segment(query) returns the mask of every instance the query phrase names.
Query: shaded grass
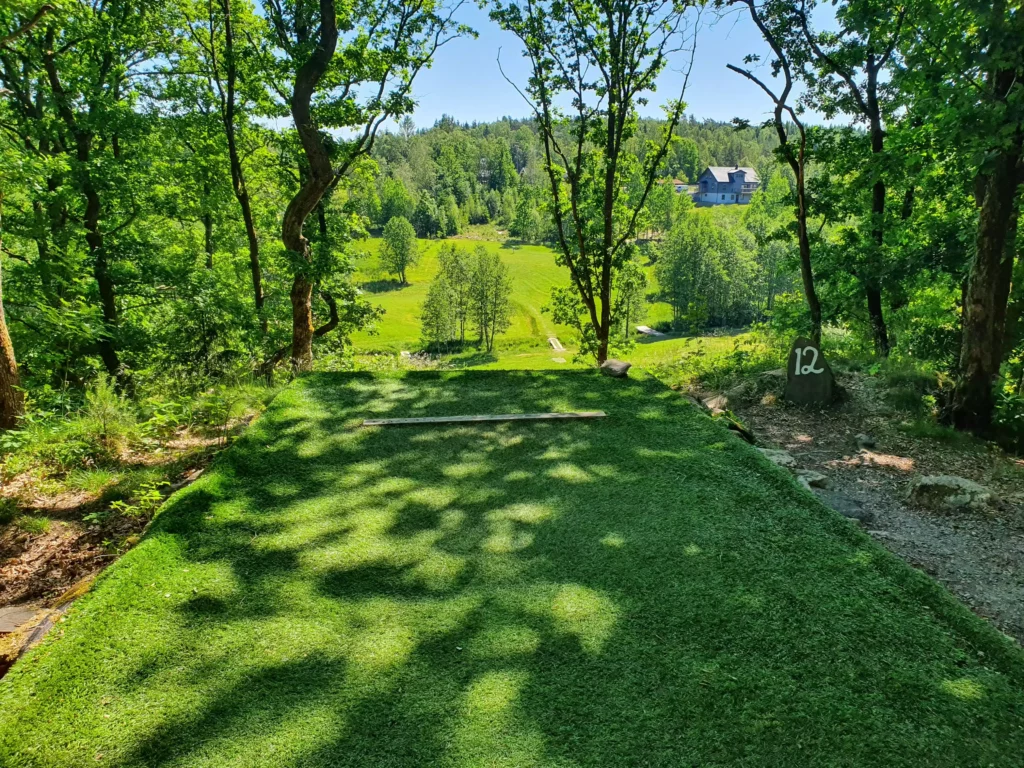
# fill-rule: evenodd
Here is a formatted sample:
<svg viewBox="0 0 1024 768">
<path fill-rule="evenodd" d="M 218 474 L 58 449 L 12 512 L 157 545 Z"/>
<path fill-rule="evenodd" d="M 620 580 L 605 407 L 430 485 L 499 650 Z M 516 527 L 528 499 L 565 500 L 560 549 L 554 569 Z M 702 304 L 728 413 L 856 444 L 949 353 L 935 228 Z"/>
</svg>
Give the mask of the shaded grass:
<svg viewBox="0 0 1024 768">
<path fill-rule="evenodd" d="M 0 765 L 245 766 L 1017 766 L 1024 751 L 1024 659 L 1019 648 L 975 617 L 929 579 L 907 567 L 797 487 L 791 478 L 652 379 L 613 381 L 588 372 L 472 372 L 385 376 L 322 374 L 298 380 L 201 481 L 172 497 L 141 544 L 108 570 L 55 634 L 0 682 Z M 598 409 L 610 414 L 605 421 L 393 429 L 359 429 L 363 417 Z"/>
</svg>

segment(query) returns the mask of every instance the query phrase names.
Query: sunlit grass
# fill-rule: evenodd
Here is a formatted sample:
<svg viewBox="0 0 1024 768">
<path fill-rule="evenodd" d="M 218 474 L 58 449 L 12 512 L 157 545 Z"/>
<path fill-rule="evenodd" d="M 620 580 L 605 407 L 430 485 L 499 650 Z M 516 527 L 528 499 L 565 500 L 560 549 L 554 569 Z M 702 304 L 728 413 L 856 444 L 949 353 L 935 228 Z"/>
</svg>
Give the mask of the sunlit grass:
<svg viewBox="0 0 1024 768">
<path fill-rule="evenodd" d="M 306 767 L 651 766 L 1017 766 L 1024 747 L 1024 663 L 1022 652 L 925 577 L 904 565 L 674 393 L 646 377 L 615 381 L 590 372 L 468 372 L 311 376 L 298 380 L 198 482 L 171 498 L 141 543 L 108 570 L 45 642 L 0 682 L 0 766 Z M 605 409 L 606 420 L 362 429 L 364 417 Z"/>
<path fill-rule="evenodd" d="M 419 262 L 407 272 L 408 285 L 386 284 L 391 278 L 381 270 L 377 257 L 380 241 L 375 238 L 358 244 L 356 250 L 366 255 L 357 261 L 356 282 L 364 286 L 369 301 L 385 310 L 385 314 L 372 334 L 364 331 L 354 334 L 353 340 L 359 350 L 386 350 L 394 352 L 420 349 L 420 312 L 428 287 L 438 271 L 437 253 L 444 241 L 419 240 Z M 515 245 L 492 241 L 450 240 L 459 247 L 470 250 L 480 246 L 499 254 L 508 267 L 513 288 L 512 298 L 513 314 L 511 327 L 497 338 L 498 349 L 547 346 L 547 336 L 568 334 L 567 329 L 558 327 L 540 309 L 549 302 L 551 288 L 568 283 L 568 270 L 557 265 L 554 252 L 545 246 Z"/>
</svg>

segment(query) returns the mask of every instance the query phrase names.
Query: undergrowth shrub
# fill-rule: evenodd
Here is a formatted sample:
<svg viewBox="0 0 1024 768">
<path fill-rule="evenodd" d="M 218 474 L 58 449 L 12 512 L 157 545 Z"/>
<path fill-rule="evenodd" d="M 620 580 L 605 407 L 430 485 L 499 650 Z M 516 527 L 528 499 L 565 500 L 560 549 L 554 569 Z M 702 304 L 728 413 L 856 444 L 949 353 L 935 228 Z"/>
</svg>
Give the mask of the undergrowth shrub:
<svg viewBox="0 0 1024 768">
<path fill-rule="evenodd" d="M 49 529 L 50 525 L 50 521 L 46 518 L 35 516 L 22 515 L 13 520 L 14 526 L 31 535 L 40 535 L 46 533 Z"/>
<path fill-rule="evenodd" d="M 673 386 L 688 388 L 726 389 L 740 380 L 784 365 L 786 352 L 779 345 L 778 340 L 761 327 L 744 336 L 737 337 L 729 351 L 711 351 L 707 342 L 701 338 L 694 338 L 676 362 L 655 366 L 652 370 L 655 376 Z"/>
<path fill-rule="evenodd" d="M 105 374 L 101 373 L 91 388 L 86 391 L 85 404 L 77 423 L 77 431 L 90 448 L 91 458 L 100 461 L 116 458 L 141 439 L 142 434 L 137 422 L 133 406 L 125 396 L 117 392 L 111 379 Z"/>
<path fill-rule="evenodd" d="M 100 375 L 86 393 L 78 408 L 69 412 L 35 411 L 28 413 L 20 428 L 0 433 L 0 456 L 3 462 L 3 475 L 9 478 L 32 470 L 41 479 L 50 476 L 68 477 L 67 488 L 83 490 L 79 486 L 101 487 L 107 482 L 100 478 L 87 478 L 83 471 L 114 470 L 123 464 L 130 451 L 143 449 L 157 439 L 166 439 L 183 429 L 199 426 L 226 434 L 227 428 L 243 415 L 261 411 L 277 391 L 251 376 L 239 381 L 217 384 L 198 393 L 175 391 L 167 380 L 161 380 L 157 388 L 153 382 L 143 382 L 139 389 L 150 389 L 154 394 L 139 396 L 137 403 L 118 393 L 108 377 Z"/>
<path fill-rule="evenodd" d="M 12 522 L 18 514 L 18 506 L 15 500 L 8 497 L 0 497 L 0 526 L 4 526 Z"/>
<path fill-rule="evenodd" d="M 885 401 L 895 409 L 918 415 L 935 414 L 937 402 L 945 381 L 944 376 L 929 363 L 907 357 L 891 357 L 884 361 L 874 363 L 868 370 L 878 376 L 885 388 Z"/>
</svg>

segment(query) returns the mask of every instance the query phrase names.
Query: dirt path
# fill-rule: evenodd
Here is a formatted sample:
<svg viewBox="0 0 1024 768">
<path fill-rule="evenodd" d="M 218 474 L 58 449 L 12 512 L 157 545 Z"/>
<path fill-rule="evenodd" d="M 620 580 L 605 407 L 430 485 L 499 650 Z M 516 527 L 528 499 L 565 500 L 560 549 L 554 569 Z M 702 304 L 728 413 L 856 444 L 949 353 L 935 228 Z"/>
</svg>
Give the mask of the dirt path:
<svg viewBox="0 0 1024 768">
<path fill-rule="evenodd" d="M 822 500 L 853 505 L 865 519 L 862 523 L 869 534 L 891 551 L 936 578 L 974 610 L 1024 645 L 1024 462 L 978 442 L 951 443 L 928 437 L 917 437 L 907 431 L 908 416 L 892 411 L 874 388 L 877 380 L 859 375 L 846 375 L 840 379 L 850 396 L 843 404 L 826 411 L 803 410 L 785 405 L 771 396 L 752 402 L 729 401 L 729 408 L 754 432 L 760 445 L 784 449 L 796 459 L 799 467 L 825 473 L 831 487 Z M 976 481 L 993 491 L 998 500 L 987 511 L 938 513 L 916 507 L 906 500 L 907 485 L 918 475 L 955 475 Z M 858 449 L 855 435 L 868 434 L 877 442 L 873 449 Z"/>
</svg>

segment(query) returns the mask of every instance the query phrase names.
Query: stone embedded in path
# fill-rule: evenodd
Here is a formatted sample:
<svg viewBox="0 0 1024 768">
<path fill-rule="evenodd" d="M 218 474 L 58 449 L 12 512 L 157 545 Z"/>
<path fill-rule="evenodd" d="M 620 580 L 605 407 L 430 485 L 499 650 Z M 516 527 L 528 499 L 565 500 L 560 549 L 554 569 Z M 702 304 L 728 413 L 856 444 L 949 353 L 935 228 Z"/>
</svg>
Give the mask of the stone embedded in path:
<svg viewBox="0 0 1024 768">
<path fill-rule="evenodd" d="M 703 405 L 714 415 L 723 413 L 728 409 L 729 399 L 725 394 L 718 394 L 703 401 Z"/>
<path fill-rule="evenodd" d="M 824 504 L 845 517 L 866 524 L 874 520 L 874 515 L 869 511 L 864 509 L 861 502 L 843 494 L 832 490 L 813 488 L 813 492 Z"/>
<path fill-rule="evenodd" d="M 875 439 L 869 435 L 863 433 L 855 435 L 854 439 L 858 450 L 872 449 L 876 447 L 877 444 Z"/>
<path fill-rule="evenodd" d="M 964 509 L 983 509 L 993 498 L 991 491 L 973 481 L 952 475 L 936 475 L 917 478 L 910 485 L 907 496 L 907 500 L 935 509 L 953 510 Z"/>
<path fill-rule="evenodd" d="M 779 466 L 787 468 L 796 468 L 796 460 L 792 455 L 787 452 L 782 450 L 762 448 L 757 449 L 771 462 Z"/>
<path fill-rule="evenodd" d="M 831 483 L 828 477 L 822 473 L 808 469 L 795 469 L 794 474 L 800 483 L 809 490 L 813 488 L 826 489 L 830 488 Z"/>
<path fill-rule="evenodd" d="M 38 609 L 29 607 L 19 606 L 11 606 L 13 607 L 0 608 L 0 634 L 12 633 L 18 630 L 18 628 L 26 624 L 32 620 L 38 612 Z"/>
<path fill-rule="evenodd" d="M 785 392 L 785 399 L 797 405 L 829 405 L 837 399 L 837 387 L 833 373 L 820 351 L 819 345 L 807 338 L 799 337 L 794 342 L 789 355 L 787 366 L 787 380 Z"/>
<path fill-rule="evenodd" d="M 631 367 L 631 363 L 613 359 L 608 359 L 600 365 L 600 372 L 604 375 L 616 378 L 626 378 L 628 375 L 628 371 Z"/>
</svg>

